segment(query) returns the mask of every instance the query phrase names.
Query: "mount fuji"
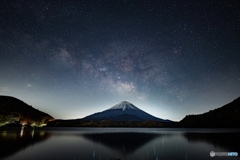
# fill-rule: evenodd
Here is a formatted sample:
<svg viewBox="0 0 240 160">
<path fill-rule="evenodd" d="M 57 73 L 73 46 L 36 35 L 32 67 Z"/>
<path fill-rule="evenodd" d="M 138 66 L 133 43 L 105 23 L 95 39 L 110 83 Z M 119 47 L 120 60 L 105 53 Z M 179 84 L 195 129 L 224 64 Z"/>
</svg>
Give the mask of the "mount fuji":
<svg viewBox="0 0 240 160">
<path fill-rule="evenodd" d="M 124 101 L 120 103 L 119 103 L 108 109 L 101 112 L 95 113 L 86 117 L 81 120 L 85 120 L 87 121 L 91 120 L 96 121 L 102 120 L 121 121 L 146 121 L 148 120 L 162 122 L 171 122 L 170 120 L 166 120 L 155 117 L 149 114 L 138 108 L 129 102 L 128 101 Z"/>
</svg>

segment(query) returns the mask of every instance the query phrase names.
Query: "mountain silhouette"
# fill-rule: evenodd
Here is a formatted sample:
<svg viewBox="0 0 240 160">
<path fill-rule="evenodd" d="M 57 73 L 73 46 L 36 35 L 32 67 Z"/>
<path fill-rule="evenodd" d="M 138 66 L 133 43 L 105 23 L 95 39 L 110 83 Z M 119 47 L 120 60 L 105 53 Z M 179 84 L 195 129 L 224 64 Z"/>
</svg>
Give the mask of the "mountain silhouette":
<svg viewBox="0 0 240 160">
<path fill-rule="evenodd" d="M 166 120 L 155 117 L 147 113 L 135 106 L 131 103 L 127 101 L 123 101 L 123 102 L 117 104 L 110 108 L 106 110 L 101 112 L 95 113 L 84 118 L 82 119 L 84 120 L 88 120 L 98 121 L 103 120 L 120 121 L 147 121 L 151 120 L 152 121 L 165 122 L 169 122 L 169 120 Z"/>
<path fill-rule="evenodd" d="M 240 125 L 240 97 L 230 103 L 225 105 L 221 107 L 202 114 L 196 115 L 188 115 L 183 119 L 180 122 L 180 126 L 183 127 L 234 127 L 232 128 L 238 127 L 239 129 Z"/>
<path fill-rule="evenodd" d="M 41 126 L 45 125 L 50 121 L 55 119 L 53 117 L 30 106 L 24 102 L 16 98 L 8 96 L 0 96 L 0 126 L 9 125 L 9 124 L 22 125 Z"/>
</svg>

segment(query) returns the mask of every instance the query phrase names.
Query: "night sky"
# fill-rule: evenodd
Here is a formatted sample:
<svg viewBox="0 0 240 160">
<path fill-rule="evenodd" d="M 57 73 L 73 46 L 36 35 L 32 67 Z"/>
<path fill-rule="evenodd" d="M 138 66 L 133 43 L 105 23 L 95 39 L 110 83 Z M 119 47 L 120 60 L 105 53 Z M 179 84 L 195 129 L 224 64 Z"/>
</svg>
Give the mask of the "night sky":
<svg viewBox="0 0 240 160">
<path fill-rule="evenodd" d="M 173 0 L 78 0 L 56 1 L 44 0 L 0 0 L 0 95 L 6 95 L 13 96 L 22 100 L 35 108 L 48 113 L 54 117 L 64 119 L 81 118 L 93 113 L 105 110 L 122 101 L 127 100 L 146 112 L 158 117 L 178 121 L 190 114 L 199 114 L 219 107 L 230 102 L 240 96 L 240 6 L 238 0 L 201 0 L 197 1 Z"/>
</svg>

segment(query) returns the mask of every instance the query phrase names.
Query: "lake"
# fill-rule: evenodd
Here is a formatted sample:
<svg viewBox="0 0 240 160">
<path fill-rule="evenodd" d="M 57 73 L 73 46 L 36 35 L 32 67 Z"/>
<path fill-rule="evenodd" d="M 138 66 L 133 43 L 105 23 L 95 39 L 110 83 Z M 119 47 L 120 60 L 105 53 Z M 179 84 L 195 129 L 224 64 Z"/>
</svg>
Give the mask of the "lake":
<svg viewBox="0 0 240 160">
<path fill-rule="evenodd" d="M 221 160 L 225 160 L 240 159 L 238 153 L 240 153 L 240 130 L 234 129 L 183 129 L 161 128 L 48 128 L 34 129 L 21 128 L 17 129 L 0 129 L 0 143 L 1 147 L 0 154 L 0 159 L 7 160 L 169 160 L 173 159 L 180 160 L 210 160 L 214 159 Z"/>
</svg>

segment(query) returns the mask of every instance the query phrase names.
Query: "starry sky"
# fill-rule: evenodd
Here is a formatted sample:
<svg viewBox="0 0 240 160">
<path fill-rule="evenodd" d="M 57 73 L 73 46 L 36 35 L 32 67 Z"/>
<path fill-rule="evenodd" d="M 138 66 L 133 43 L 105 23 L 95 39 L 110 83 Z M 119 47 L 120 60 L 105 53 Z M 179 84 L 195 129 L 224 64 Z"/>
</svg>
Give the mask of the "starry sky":
<svg viewBox="0 0 240 160">
<path fill-rule="evenodd" d="M 13 96 L 22 100 L 35 108 L 48 113 L 58 119 L 68 119 L 81 118 L 93 113 L 105 110 L 122 101 L 127 100 L 146 112 L 158 117 L 178 121 L 190 114 L 199 114 L 219 107 L 230 102 L 240 96 L 240 6 L 237 0 L 201 0 L 197 1 L 187 0 L 83 0 L 10 0 L 0 0 L 0 95 L 6 95 Z"/>
</svg>

